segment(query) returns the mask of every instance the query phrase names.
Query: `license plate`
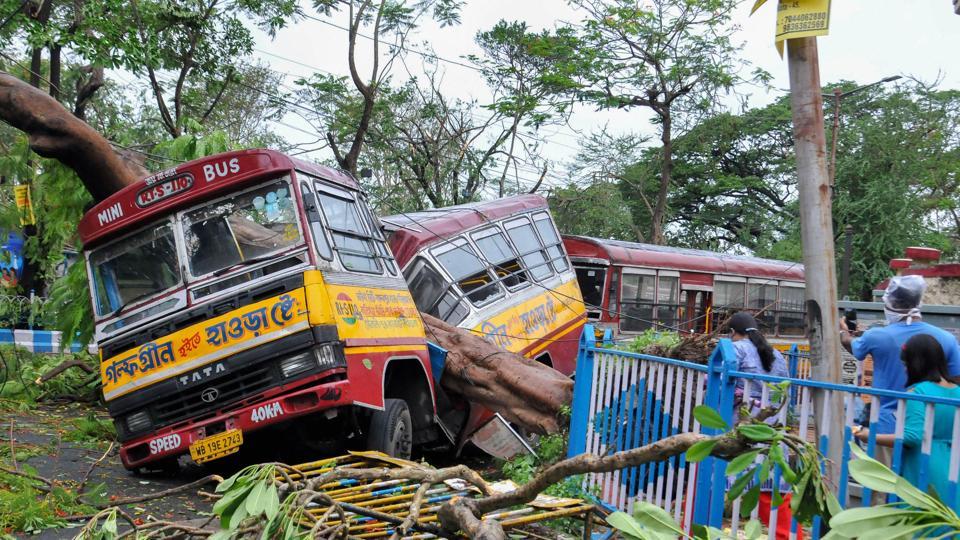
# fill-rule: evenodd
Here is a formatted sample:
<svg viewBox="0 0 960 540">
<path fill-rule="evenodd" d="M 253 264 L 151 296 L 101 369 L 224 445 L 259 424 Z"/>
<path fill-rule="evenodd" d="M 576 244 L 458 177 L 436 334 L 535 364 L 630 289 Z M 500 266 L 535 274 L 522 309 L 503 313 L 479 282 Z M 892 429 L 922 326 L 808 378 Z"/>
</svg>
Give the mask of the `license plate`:
<svg viewBox="0 0 960 540">
<path fill-rule="evenodd" d="M 243 442 L 242 431 L 238 429 L 233 429 L 193 442 L 189 448 L 192 459 L 197 463 L 203 463 L 220 458 L 238 451 Z"/>
</svg>

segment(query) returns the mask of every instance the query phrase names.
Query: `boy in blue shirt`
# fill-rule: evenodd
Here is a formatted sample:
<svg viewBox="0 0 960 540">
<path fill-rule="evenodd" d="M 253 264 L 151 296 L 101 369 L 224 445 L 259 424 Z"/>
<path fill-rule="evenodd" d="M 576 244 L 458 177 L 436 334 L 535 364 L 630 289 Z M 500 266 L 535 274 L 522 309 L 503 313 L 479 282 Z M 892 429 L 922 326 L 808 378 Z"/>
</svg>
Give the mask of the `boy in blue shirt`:
<svg viewBox="0 0 960 540">
<path fill-rule="evenodd" d="M 883 297 L 887 326 L 870 329 L 855 340 L 845 328 L 841 328 L 841 343 L 861 362 L 869 354 L 873 359 L 873 388 L 902 392 L 906 391 L 907 372 L 900 358 L 902 346 L 913 336 L 919 334 L 928 334 L 937 339 L 945 352 L 950 376 L 960 376 L 960 349 L 956 338 L 948 332 L 922 321 L 920 307 L 926 284 L 921 276 L 909 275 L 892 277 Z M 896 421 L 897 399 L 880 397 L 879 401 L 881 408 L 877 424 L 871 427 L 877 434 L 894 433 Z"/>
</svg>

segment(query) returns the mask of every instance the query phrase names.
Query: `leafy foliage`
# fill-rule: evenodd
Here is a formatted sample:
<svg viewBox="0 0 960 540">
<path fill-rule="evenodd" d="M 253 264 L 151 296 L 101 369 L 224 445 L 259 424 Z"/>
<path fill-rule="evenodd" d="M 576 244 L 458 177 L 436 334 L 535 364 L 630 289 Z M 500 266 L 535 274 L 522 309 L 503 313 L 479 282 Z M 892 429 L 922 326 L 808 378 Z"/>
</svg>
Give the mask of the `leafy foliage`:
<svg viewBox="0 0 960 540">
<path fill-rule="evenodd" d="M 726 430 L 746 440 L 761 444 L 756 449 L 737 456 L 728 462 L 725 474 L 736 478 L 725 494 L 728 502 L 741 497 L 741 513 L 743 517 L 749 516 L 758 503 L 761 485 L 771 478 L 776 466 L 786 482 L 792 486 L 791 511 L 795 519 L 801 522 L 810 522 L 815 515 L 836 515 L 841 509 L 838 501 L 824 480 L 821 471 L 823 457 L 814 445 L 791 433 L 788 428 L 755 420 L 746 420 L 730 429 L 714 409 L 702 405 L 695 408 L 694 417 L 705 428 Z M 705 439 L 692 446 L 685 455 L 689 462 L 698 462 L 707 458 L 718 443 L 717 439 Z M 783 499 L 779 484 L 774 481 L 772 499 L 774 505 L 780 505 Z M 780 395 L 785 395 L 790 384 L 785 382 L 773 387 Z M 741 417 L 750 418 L 747 413 Z"/>
<path fill-rule="evenodd" d="M 851 450 L 856 459 L 849 463 L 850 475 L 864 487 L 882 493 L 895 494 L 902 502 L 877 506 L 847 509 L 833 515 L 829 522 L 831 530 L 826 539 L 837 540 L 850 538 L 896 540 L 923 537 L 952 537 L 960 533 L 960 516 L 935 493 L 925 493 L 881 463 L 871 458 L 854 443 L 850 443 Z"/>
<path fill-rule="evenodd" d="M 35 383 L 36 379 L 61 363 L 78 357 L 95 369 L 98 365 L 96 359 L 87 353 L 55 355 L 49 354 L 36 354 L 11 345 L 2 345 L 0 349 L 0 398 L 13 400 L 32 405 L 39 396 L 54 397 L 64 395 L 75 396 L 94 393 L 95 385 L 86 386 L 90 376 L 84 372 L 76 369 L 70 370 L 46 382 L 42 387 Z"/>
<path fill-rule="evenodd" d="M 679 333 L 666 331 L 659 331 L 653 328 L 649 328 L 638 335 L 628 342 L 610 345 L 611 348 L 615 347 L 619 350 L 637 353 L 645 353 L 652 348 L 655 347 L 660 350 L 668 350 L 680 344 L 681 340 Z"/>
<path fill-rule="evenodd" d="M 674 129 L 695 125 L 702 116 L 714 111 L 719 93 L 731 90 L 740 77 L 739 72 L 742 62 L 736 55 L 738 48 L 731 41 L 734 26 L 730 24 L 731 15 L 738 2 L 731 0 L 710 0 L 694 2 L 683 0 L 656 0 L 640 5 L 630 0 L 578 0 L 573 3 L 588 14 L 580 29 L 581 51 L 577 68 L 570 70 L 579 76 L 577 95 L 594 103 L 599 107 L 612 109 L 644 107 L 649 109 L 660 132 L 662 158 L 657 179 L 650 178 L 653 196 L 643 200 L 650 217 L 647 242 L 662 243 L 668 196 L 672 175 Z"/>
<path fill-rule="evenodd" d="M 266 518 L 269 522 L 264 531 L 275 531 L 280 508 L 280 502 L 274 478 L 276 470 L 274 465 L 253 465 L 243 469 L 219 484 L 215 491 L 223 495 L 213 507 L 213 513 L 220 518 L 220 531 L 214 535 L 218 538 L 229 538 L 247 518 L 256 519 Z M 298 524 L 291 522 L 287 526 L 295 528 Z"/>
<path fill-rule="evenodd" d="M 67 525 L 63 518 L 68 515 L 79 515 L 91 513 L 92 509 L 90 506 L 77 502 L 75 494 L 56 484 L 47 494 L 41 491 L 35 481 L 22 477 L 0 472 L 0 530 L 10 529 L 26 533 L 36 533 L 46 528 L 59 527 Z M 35 475 L 36 471 L 28 465 L 20 465 L 24 472 Z"/>
</svg>

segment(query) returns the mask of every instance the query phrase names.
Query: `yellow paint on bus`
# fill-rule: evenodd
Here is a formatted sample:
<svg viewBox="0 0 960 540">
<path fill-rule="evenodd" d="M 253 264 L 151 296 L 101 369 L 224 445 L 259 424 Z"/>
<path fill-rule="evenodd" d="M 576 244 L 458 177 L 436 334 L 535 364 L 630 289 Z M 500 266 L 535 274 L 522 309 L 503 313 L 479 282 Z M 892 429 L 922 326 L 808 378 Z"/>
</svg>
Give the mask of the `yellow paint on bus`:
<svg viewBox="0 0 960 540">
<path fill-rule="evenodd" d="M 574 278 L 551 290 L 545 290 L 540 294 L 519 304 L 509 306 L 476 326 L 471 330 L 510 352 L 519 352 L 545 337 L 577 319 L 583 319 L 584 306 L 578 284 Z M 550 342 L 546 341 L 538 345 L 537 351 L 545 348 Z M 568 330 L 581 326 L 574 324 Z"/>
</svg>

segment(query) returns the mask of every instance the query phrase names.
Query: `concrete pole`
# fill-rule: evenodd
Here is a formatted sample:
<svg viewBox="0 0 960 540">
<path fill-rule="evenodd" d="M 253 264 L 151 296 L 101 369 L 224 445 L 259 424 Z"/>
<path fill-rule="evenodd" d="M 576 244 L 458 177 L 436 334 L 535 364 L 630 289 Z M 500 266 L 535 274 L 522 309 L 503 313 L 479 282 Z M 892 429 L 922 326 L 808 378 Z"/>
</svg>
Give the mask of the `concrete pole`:
<svg viewBox="0 0 960 540">
<path fill-rule="evenodd" d="M 813 379 L 839 384 L 841 372 L 837 286 L 832 220 L 832 195 L 826 159 L 826 145 L 816 37 L 789 39 L 787 45 L 800 209 L 801 235 L 806 287 L 807 336 L 810 342 Z M 842 434 L 845 417 L 841 397 L 835 393 L 829 404 L 825 399 L 825 393 L 821 392 L 815 398 L 816 423 L 819 435 L 829 435 L 830 444 L 825 453 L 830 460 L 830 478 L 837 480 L 843 445 Z M 823 423 L 824 407 L 829 408 L 829 422 Z"/>
</svg>

